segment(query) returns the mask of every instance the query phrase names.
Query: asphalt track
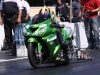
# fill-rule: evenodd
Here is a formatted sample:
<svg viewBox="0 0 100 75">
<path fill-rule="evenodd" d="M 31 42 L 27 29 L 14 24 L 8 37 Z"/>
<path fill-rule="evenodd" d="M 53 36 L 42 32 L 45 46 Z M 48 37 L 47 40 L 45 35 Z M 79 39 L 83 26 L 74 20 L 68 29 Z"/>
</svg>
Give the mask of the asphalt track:
<svg viewBox="0 0 100 75">
<path fill-rule="evenodd" d="M 86 51 L 90 56 L 94 58 L 92 61 L 80 61 L 72 60 L 72 61 L 69 65 L 65 66 L 60 66 L 58 67 L 54 65 L 56 64 L 43 64 L 40 69 L 38 69 L 36 70 L 31 67 L 28 61 L 27 57 L 19 58 L 17 58 L 11 55 L 5 54 L 2 50 L 0 53 L 0 75 L 100 75 L 100 51 L 96 50 L 86 50 Z"/>
</svg>

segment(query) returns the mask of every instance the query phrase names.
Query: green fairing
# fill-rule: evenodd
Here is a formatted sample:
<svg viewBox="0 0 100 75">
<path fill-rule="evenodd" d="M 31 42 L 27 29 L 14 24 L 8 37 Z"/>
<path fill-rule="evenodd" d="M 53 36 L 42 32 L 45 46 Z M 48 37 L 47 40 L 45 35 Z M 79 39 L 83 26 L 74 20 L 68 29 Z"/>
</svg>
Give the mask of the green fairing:
<svg viewBox="0 0 100 75">
<path fill-rule="evenodd" d="M 51 23 L 49 19 L 41 23 L 29 26 L 31 27 L 27 29 L 26 29 L 28 33 L 29 31 L 30 35 L 25 35 L 28 36 L 41 36 L 39 37 L 43 36 L 42 37 L 47 35 L 48 34 L 49 34 L 56 31 L 56 29 L 54 28 L 50 28 L 50 26 L 49 26 Z M 30 28 L 37 28 L 33 33 L 30 29 Z M 28 23 L 27 25 L 29 25 Z"/>
<path fill-rule="evenodd" d="M 62 33 L 64 38 L 65 38 L 66 43 L 69 43 L 71 39 L 70 37 L 69 39 L 69 35 L 66 35 L 66 31 L 63 29 L 62 28 Z"/>
<path fill-rule="evenodd" d="M 50 28 L 50 26 L 49 25 L 52 23 L 50 21 L 49 19 L 43 22 L 38 24 L 31 25 L 27 30 L 30 33 L 30 35 L 26 35 L 26 36 L 30 36 L 33 37 L 33 38 L 30 38 L 30 39 L 29 38 L 27 42 L 37 42 L 38 43 L 38 50 L 42 49 L 41 44 L 39 43 L 39 41 L 37 41 L 38 39 L 36 39 L 34 38 L 35 36 L 42 37 L 42 39 L 44 40 L 49 49 L 49 52 L 50 52 L 50 58 L 53 55 L 57 53 L 54 53 L 55 50 L 56 52 L 60 50 L 60 48 L 56 48 L 56 45 L 53 39 L 53 41 L 51 41 L 48 43 L 48 41 L 47 41 L 50 38 L 54 37 L 54 36 L 56 36 L 56 34 L 52 34 L 52 33 L 54 33 L 56 30 L 55 28 Z M 34 28 L 38 28 L 34 32 L 31 31 L 30 28 L 33 28 L 34 29 Z M 26 24 L 29 25 L 29 23 Z M 50 44 L 50 43 L 53 43 L 53 44 Z M 42 30 L 44 30 L 42 31 Z M 44 26 L 43 26 L 44 25 Z M 51 35 L 50 34 L 51 34 Z"/>
<path fill-rule="evenodd" d="M 61 51 L 60 50 L 60 48 L 55 41 L 57 38 L 56 34 L 51 34 L 47 36 L 42 38 L 45 42 L 49 50 L 50 54 L 50 56 L 55 55 L 53 54 L 57 54 L 55 53 Z M 50 41 L 50 39 L 51 39 L 51 40 Z M 57 52 L 55 52 L 55 51 L 56 51 Z"/>
<path fill-rule="evenodd" d="M 43 40 L 48 48 L 50 56 L 51 59 L 54 55 L 56 55 L 60 52 L 61 48 L 59 44 L 56 42 L 54 42 L 58 40 L 57 39 L 56 28 L 50 28 L 50 24 L 52 24 L 53 20 L 52 23 L 50 19 L 47 20 L 38 24 L 35 24 L 31 25 L 29 21 L 25 26 L 25 28 L 27 32 L 25 34 L 24 32 L 25 39 L 27 37 L 31 37 L 26 41 L 29 42 L 33 42 L 34 44 L 34 42 L 38 44 L 38 51 L 41 51 L 43 46 L 42 47 L 43 42 L 41 41 Z M 66 35 L 66 32 L 62 27 L 61 31 L 62 29 L 62 33 L 66 42 L 66 43 L 70 43 L 68 42 L 72 39 L 67 36 L 69 35 Z M 42 39 L 40 41 L 39 37 L 40 38 Z M 38 36 L 39 38 L 37 38 Z"/>
<path fill-rule="evenodd" d="M 31 37 L 26 41 L 29 42 L 38 42 L 36 38 Z"/>
<path fill-rule="evenodd" d="M 38 51 L 41 51 L 42 50 L 42 46 L 41 43 L 38 43 Z"/>
<path fill-rule="evenodd" d="M 57 45 L 54 51 L 54 55 L 55 53 L 58 54 L 55 52 L 59 52 L 59 51 L 61 48 L 59 44 L 58 47 Z"/>
<path fill-rule="evenodd" d="M 27 41 L 28 42 L 34 42 L 38 43 L 38 50 L 41 51 L 42 50 L 42 46 L 40 42 L 37 42 L 39 41 L 35 38 L 30 37 Z"/>
</svg>

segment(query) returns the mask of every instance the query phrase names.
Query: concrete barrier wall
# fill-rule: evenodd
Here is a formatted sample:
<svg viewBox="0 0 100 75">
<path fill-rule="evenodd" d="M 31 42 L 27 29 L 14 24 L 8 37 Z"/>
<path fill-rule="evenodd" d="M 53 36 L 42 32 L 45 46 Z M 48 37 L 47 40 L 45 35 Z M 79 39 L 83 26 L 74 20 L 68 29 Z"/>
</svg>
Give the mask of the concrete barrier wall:
<svg viewBox="0 0 100 75">
<path fill-rule="evenodd" d="M 38 14 L 40 9 L 44 7 L 31 7 L 30 15 L 33 16 L 36 14 Z M 55 7 L 49 7 L 50 9 L 51 10 L 55 12 Z"/>
</svg>

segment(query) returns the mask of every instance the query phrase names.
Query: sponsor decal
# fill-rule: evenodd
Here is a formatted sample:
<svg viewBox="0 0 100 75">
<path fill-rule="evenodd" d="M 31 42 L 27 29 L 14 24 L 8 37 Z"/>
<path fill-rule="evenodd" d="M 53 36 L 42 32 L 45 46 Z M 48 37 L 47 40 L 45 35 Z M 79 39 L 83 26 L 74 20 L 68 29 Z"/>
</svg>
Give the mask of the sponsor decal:
<svg viewBox="0 0 100 75">
<path fill-rule="evenodd" d="M 40 24 L 40 29 L 39 34 L 44 33 L 46 30 L 47 26 L 46 25 L 48 24 L 42 24 L 41 26 Z"/>
<path fill-rule="evenodd" d="M 53 36 L 55 37 L 49 38 L 48 37 L 47 42 L 50 42 L 56 39 L 57 37 L 58 36 Z"/>
</svg>

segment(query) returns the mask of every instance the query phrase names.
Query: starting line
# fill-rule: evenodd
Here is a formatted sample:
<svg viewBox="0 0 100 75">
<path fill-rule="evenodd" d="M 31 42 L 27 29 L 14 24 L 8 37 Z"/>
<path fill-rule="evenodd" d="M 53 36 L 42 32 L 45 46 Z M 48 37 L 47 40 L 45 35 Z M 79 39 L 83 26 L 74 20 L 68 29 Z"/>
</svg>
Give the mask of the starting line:
<svg viewBox="0 0 100 75">
<path fill-rule="evenodd" d="M 0 62 L 5 62 L 18 60 L 25 59 L 29 58 L 27 57 L 22 57 L 20 58 L 9 59 L 0 59 Z"/>
</svg>

